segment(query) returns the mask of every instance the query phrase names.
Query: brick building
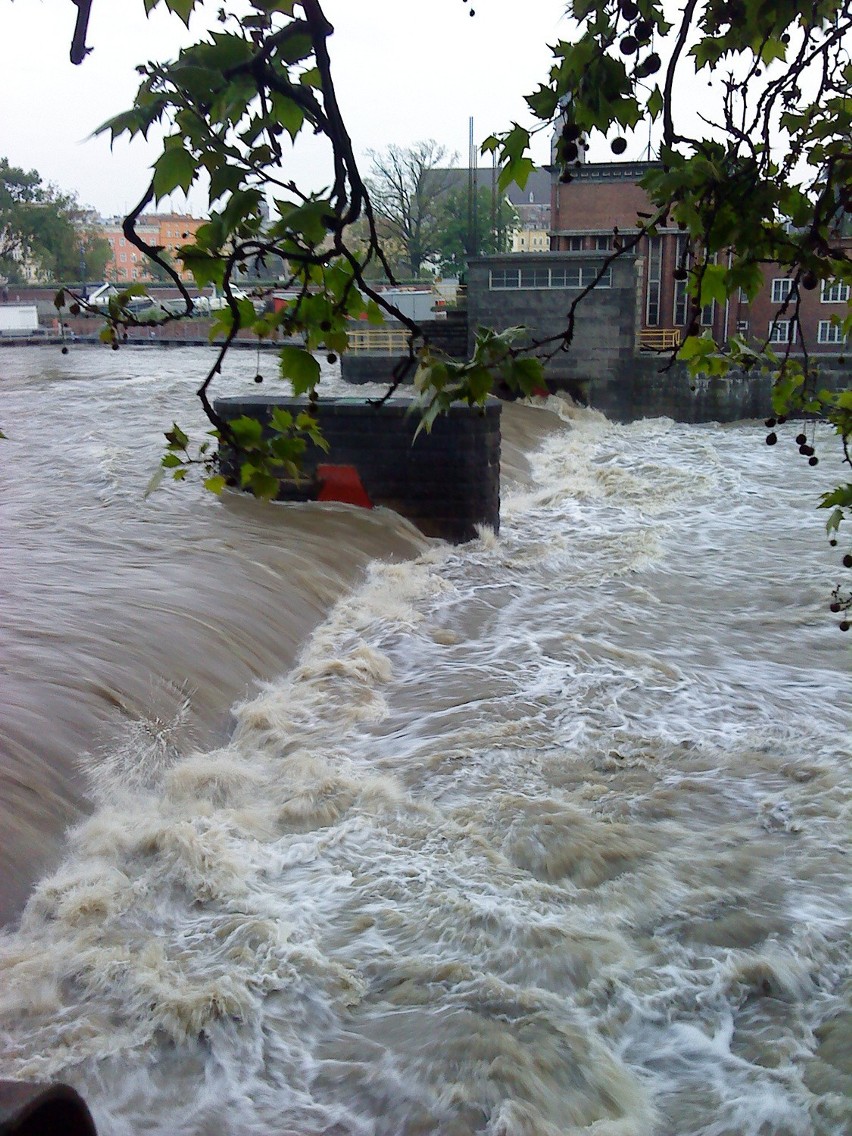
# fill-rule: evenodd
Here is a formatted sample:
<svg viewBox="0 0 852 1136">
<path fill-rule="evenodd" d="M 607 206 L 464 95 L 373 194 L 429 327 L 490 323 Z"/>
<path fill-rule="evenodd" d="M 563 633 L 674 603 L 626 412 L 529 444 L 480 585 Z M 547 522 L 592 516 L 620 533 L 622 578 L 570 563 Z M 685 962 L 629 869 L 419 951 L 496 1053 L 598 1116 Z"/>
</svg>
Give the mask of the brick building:
<svg viewBox="0 0 852 1136">
<path fill-rule="evenodd" d="M 127 283 L 152 279 L 149 259 L 124 237 L 121 218 L 100 220 L 98 229 L 110 245 L 112 256 L 106 267 L 107 280 L 118 283 Z M 171 213 L 167 214 L 147 214 L 140 216 L 135 229 L 144 242 L 153 246 L 162 246 L 168 253 L 175 267 L 180 267 L 175 259 L 176 250 L 190 239 L 205 221 L 182 214 Z M 181 272 L 182 279 L 189 280 L 192 275 L 187 272 Z"/>
<path fill-rule="evenodd" d="M 614 239 L 628 240 L 638 232 L 637 214 L 654 211 L 638 182 L 647 170 L 659 164 L 651 162 L 619 162 L 602 164 L 583 163 L 571 171 L 571 182 L 563 183 L 553 176 L 551 250 L 598 253 L 612 248 Z M 803 347 L 822 355 L 840 354 L 846 346 L 831 316 L 844 316 L 849 310 L 850 286 L 839 283 L 812 292 L 802 291 L 798 328 L 783 309 L 791 284 L 790 273 L 777 264 L 763 267 L 765 288 L 750 304 L 743 293 L 724 304 L 711 303 L 700 311 L 700 326 L 722 344 L 737 333 L 761 343 L 767 339 L 782 347 L 791 339 L 794 352 Z M 691 313 L 685 283 L 674 278 L 675 268 L 681 263 L 688 238 L 675 227 L 661 227 L 658 236 L 642 239 L 636 248 L 638 301 L 640 313 L 640 343 L 647 347 L 670 347 L 682 338 Z M 842 242 L 852 248 L 852 238 L 846 236 Z"/>
</svg>

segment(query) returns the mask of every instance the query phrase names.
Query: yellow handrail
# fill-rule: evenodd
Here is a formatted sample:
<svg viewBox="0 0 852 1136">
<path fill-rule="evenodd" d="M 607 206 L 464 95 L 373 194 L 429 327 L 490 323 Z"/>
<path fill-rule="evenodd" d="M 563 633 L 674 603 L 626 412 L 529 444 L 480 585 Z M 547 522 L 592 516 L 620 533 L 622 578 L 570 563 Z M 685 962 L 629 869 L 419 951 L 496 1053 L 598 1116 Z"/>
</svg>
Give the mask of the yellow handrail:
<svg viewBox="0 0 852 1136">
<path fill-rule="evenodd" d="M 640 332 L 640 347 L 651 350 L 670 350 L 679 346 L 681 342 L 681 331 L 676 328 L 643 328 Z"/>
<path fill-rule="evenodd" d="M 378 354 L 399 355 L 406 354 L 408 349 L 409 333 L 405 328 L 399 327 L 366 327 L 348 328 L 349 351 Z"/>
</svg>

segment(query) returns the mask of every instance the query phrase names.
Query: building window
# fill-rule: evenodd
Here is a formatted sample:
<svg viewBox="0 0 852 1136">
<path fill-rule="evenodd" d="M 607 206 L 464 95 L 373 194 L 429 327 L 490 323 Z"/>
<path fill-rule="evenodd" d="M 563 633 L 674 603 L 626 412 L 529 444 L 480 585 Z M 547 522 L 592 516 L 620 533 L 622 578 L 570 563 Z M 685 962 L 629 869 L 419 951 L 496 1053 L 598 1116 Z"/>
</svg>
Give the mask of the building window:
<svg viewBox="0 0 852 1136">
<path fill-rule="evenodd" d="M 771 299 L 773 303 L 784 303 L 789 297 L 792 285 L 792 278 L 776 278 L 772 280 Z"/>
<path fill-rule="evenodd" d="M 126 253 L 121 253 L 118 259 L 122 262 L 126 262 L 127 256 L 126 258 Z"/>
<path fill-rule="evenodd" d="M 517 289 L 519 286 L 519 269 L 492 269 L 490 272 L 490 287 L 492 290 L 505 289 Z"/>
<path fill-rule="evenodd" d="M 736 332 L 740 335 L 744 335 L 748 333 L 749 327 L 749 320 L 738 320 L 736 323 Z"/>
<path fill-rule="evenodd" d="M 612 243 L 612 237 L 609 235 L 597 235 L 593 237 L 592 246 L 596 251 L 606 251 L 611 249 Z"/>
<path fill-rule="evenodd" d="M 648 275 L 646 297 L 646 326 L 658 326 L 660 322 L 660 292 L 661 258 L 662 245 L 660 237 L 653 237 L 649 239 L 648 252 Z"/>
<path fill-rule="evenodd" d="M 123 247 L 126 243 L 125 238 L 121 237 L 123 238 L 119 238 L 119 245 Z"/>
<path fill-rule="evenodd" d="M 845 345 L 845 339 L 840 325 L 830 320 L 820 320 L 818 324 L 818 343 L 823 344 L 828 344 Z"/>
<path fill-rule="evenodd" d="M 572 236 L 567 238 L 567 251 L 583 251 L 583 237 L 579 236 Z"/>
<path fill-rule="evenodd" d="M 770 343 L 781 343 L 788 344 L 796 342 L 796 326 L 794 321 L 784 319 L 772 321 L 769 325 L 768 338 Z"/>
<path fill-rule="evenodd" d="M 687 284 L 686 280 L 675 280 L 674 285 L 673 311 L 674 315 L 674 325 L 683 327 L 686 323 L 688 307 Z"/>
<path fill-rule="evenodd" d="M 579 266 L 574 267 L 551 269 L 551 287 L 566 288 L 578 288 L 582 286 L 582 282 L 583 269 Z"/>
<path fill-rule="evenodd" d="M 550 287 L 550 269 L 545 267 L 541 268 L 537 267 L 529 267 L 520 269 L 520 288 L 546 288 Z"/>
<path fill-rule="evenodd" d="M 835 281 L 831 283 L 823 282 L 821 294 L 821 302 L 826 303 L 846 303 L 849 299 L 850 293 L 850 289 L 849 285 L 839 281 Z"/>
<path fill-rule="evenodd" d="M 578 266 L 551 268 L 531 266 L 520 269 L 503 268 L 490 270 L 489 285 L 492 290 L 585 288 L 594 285 L 600 288 L 610 288 L 612 284 L 612 269 L 608 268 L 595 285 L 599 270 L 596 266 Z"/>
</svg>

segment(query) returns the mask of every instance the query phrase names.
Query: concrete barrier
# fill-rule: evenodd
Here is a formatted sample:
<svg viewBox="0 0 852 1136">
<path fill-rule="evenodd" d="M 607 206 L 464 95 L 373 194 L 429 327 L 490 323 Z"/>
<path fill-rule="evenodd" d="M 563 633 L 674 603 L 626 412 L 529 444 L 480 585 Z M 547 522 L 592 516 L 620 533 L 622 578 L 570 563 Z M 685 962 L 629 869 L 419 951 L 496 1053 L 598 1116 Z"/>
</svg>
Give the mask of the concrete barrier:
<svg viewBox="0 0 852 1136">
<path fill-rule="evenodd" d="M 430 433 L 423 432 L 414 440 L 419 418 L 413 410 L 414 399 L 398 398 L 379 405 L 364 398 L 322 398 L 316 407 L 319 425 L 330 446 L 329 454 L 310 444 L 303 464 L 304 480 L 301 486 L 283 481 L 279 499 L 333 499 L 360 500 L 360 489 L 351 497 L 354 470 L 368 504 L 390 507 L 413 522 L 423 533 L 459 543 L 476 537 L 478 525 L 499 529 L 500 402 L 492 399 L 481 409 L 458 404 L 435 422 Z M 303 398 L 254 396 L 222 398 L 214 403 L 216 412 L 225 420 L 247 415 L 267 424 L 275 406 L 297 413 L 309 405 Z M 219 453 L 225 475 L 235 476 L 233 455 L 224 446 Z M 332 497 L 334 484 L 347 486 L 348 497 Z M 319 477 L 319 466 L 332 466 L 338 471 L 332 476 Z"/>
</svg>

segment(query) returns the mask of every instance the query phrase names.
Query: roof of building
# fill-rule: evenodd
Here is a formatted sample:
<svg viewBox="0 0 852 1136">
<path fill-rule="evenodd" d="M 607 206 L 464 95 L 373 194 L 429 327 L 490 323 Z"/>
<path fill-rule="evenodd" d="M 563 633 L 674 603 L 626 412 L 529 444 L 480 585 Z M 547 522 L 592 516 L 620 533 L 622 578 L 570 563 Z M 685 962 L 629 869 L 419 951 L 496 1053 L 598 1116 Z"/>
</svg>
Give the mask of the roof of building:
<svg viewBox="0 0 852 1136">
<path fill-rule="evenodd" d="M 549 207 L 551 202 L 551 175 L 547 170 L 539 168 L 532 171 L 523 190 L 514 183 L 507 187 L 505 195 L 514 206 L 533 204 Z M 426 177 L 432 176 L 440 180 L 440 184 L 448 189 L 467 188 L 469 180 L 469 169 L 465 167 L 437 168 L 427 172 Z M 491 166 L 483 166 L 475 170 L 477 188 L 490 190 L 496 186 L 499 170 Z"/>
</svg>

